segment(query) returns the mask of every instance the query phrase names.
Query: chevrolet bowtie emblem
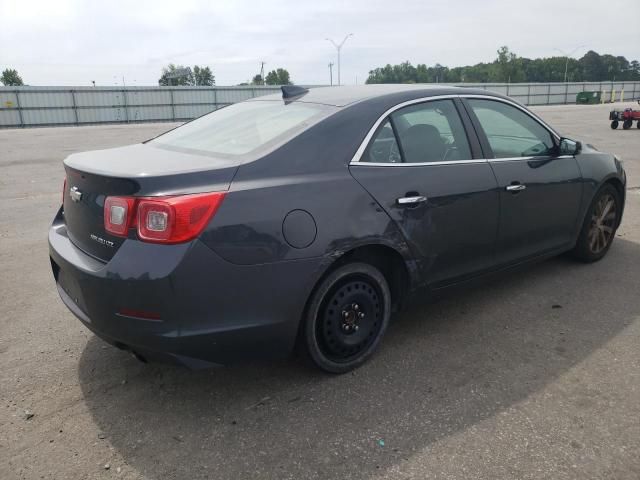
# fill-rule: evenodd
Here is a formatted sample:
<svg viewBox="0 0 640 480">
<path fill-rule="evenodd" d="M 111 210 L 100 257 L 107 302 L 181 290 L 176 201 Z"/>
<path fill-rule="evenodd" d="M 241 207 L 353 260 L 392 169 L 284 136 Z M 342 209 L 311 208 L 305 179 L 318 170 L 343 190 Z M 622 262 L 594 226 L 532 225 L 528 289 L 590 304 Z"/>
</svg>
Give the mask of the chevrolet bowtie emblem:
<svg viewBox="0 0 640 480">
<path fill-rule="evenodd" d="M 75 186 L 70 189 L 69 193 L 71 198 L 74 202 L 78 202 L 80 201 L 82 197 L 82 192 Z"/>
</svg>

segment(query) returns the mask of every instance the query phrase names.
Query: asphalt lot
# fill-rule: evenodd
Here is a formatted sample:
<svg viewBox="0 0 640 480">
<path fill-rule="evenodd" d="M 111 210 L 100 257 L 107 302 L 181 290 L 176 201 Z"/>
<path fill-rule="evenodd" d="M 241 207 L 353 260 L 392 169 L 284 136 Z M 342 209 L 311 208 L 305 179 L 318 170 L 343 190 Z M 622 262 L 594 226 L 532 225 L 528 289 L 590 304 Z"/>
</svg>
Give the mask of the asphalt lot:
<svg viewBox="0 0 640 480">
<path fill-rule="evenodd" d="M 542 107 L 534 109 L 561 132 L 622 156 L 629 176 L 626 215 L 608 257 L 594 265 L 581 265 L 561 256 L 429 305 L 396 315 L 380 351 L 368 364 L 348 376 L 327 376 L 293 362 L 250 365 L 194 372 L 178 368 L 143 364 L 92 336 L 58 300 L 50 269 L 46 239 L 48 227 L 60 203 L 63 176 L 62 159 L 72 152 L 138 142 L 173 126 L 165 124 L 0 130 L 0 411 L 0 479 L 86 479 L 91 478 L 154 479 L 239 478 L 440 479 L 639 479 L 640 471 L 640 130 L 610 130 L 606 105 Z"/>
</svg>

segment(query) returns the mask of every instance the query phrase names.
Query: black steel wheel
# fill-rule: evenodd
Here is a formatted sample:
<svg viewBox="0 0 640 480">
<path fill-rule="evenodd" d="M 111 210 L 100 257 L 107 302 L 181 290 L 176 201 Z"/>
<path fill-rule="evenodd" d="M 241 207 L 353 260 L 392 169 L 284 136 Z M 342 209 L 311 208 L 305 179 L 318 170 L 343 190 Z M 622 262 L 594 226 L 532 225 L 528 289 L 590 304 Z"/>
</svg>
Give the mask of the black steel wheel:
<svg viewBox="0 0 640 480">
<path fill-rule="evenodd" d="M 594 198 L 585 218 L 581 232 L 574 251 L 575 256 L 584 261 L 591 262 L 599 260 L 606 254 L 612 243 L 617 229 L 622 206 L 620 195 L 614 186 L 610 184 L 605 184 L 598 192 Z"/>
<path fill-rule="evenodd" d="M 640 128 L 640 119 L 638 122 L 637 120 L 636 126 L 639 130 Z"/>
<path fill-rule="evenodd" d="M 620 123 L 616 120 L 613 120 L 610 125 L 611 125 L 612 130 L 613 129 L 617 129 L 617 128 L 619 124 Z"/>
<path fill-rule="evenodd" d="M 625 120 L 623 123 L 623 129 L 628 130 L 626 129 L 630 129 L 632 125 L 632 121 L 630 120 Z"/>
<path fill-rule="evenodd" d="M 312 296 L 305 319 L 304 336 L 305 349 L 314 363 L 323 370 L 333 373 L 344 373 L 357 367 L 366 361 L 376 349 L 389 323 L 391 298 L 386 278 L 374 267 L 364 263 L 350 263 L 336 269 L 321 283 Z"/>
</svg>

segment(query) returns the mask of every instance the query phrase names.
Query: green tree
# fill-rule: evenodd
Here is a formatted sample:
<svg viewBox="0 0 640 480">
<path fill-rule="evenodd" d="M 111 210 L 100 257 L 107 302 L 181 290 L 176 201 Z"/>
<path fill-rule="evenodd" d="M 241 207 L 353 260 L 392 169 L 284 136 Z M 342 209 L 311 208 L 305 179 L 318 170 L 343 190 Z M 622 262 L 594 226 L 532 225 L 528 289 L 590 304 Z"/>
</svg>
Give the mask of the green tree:
<svg viewBox="0 0 640 480">
<path fill-rule="evenodd" d="M 388 65 L 370 70 L 366 83 L 433 83 L 442 82 L 446 83 L 527 82 L 563 82 L 566 67 L 568 81 L 605 81 L 618 80 L 623 81 L 640 80 L 640 63 L 635 60 L 630 62 L 623 56 L 601 55 L 591 50 L 578 60 L 565 57 L 553 57 L 532 59 L 519 57 L 505 46 L 497 50 L 497 59 L 490 63 L 480 63 L 475 65 L 450 68 L 439 64 L 432 66 L 421 64 L 414 66 L 408 61 L 395 65 Z"/>
<path fill-rule="evenodd" d="M 0 81 L 3 85 L 8 86 L 20 86 L 24 85 L 23 81 L 16 69 L 12 69 L 6 68 L 2 73 L 0 77 Z"/>
<path fill-rule="evenodd" d="M 507 46 L 502 46 L 497 50 L 498 56 L 496 62 L 494 62 L 497 68 L 493 70 L 494 74 L 494 80 L 500 82 L 507 82 L 511 83 L 524 81 L 524 75 L 522 69 L 522 62 L 513 51 L 512 53 Z"/>
<path fill-rule="evenodd" d="M 260 74 L 256 74 L 253 78 L 251 82 L 251 85 L 264 85 L 264 82 L 261 75 Z"/>
<path fill-rule="evenodd" d="M 290 79 L 290 74 L 286 69 L 278 68 L 277 70 L 273 70 L 266 75 L 265 80 L 266 85 L 291 85 L 292 83 Z"/>
<path fill-rule="evenodd" d="M 579 61 L 582 72 L 582 76 L 585 81 L 598 81 L 603 79 L 606 73 L 602 61 L 601 56 L 594 51 L 589 50 Z"/>
<path fill-rule="evenodd" d="M 163 68 L 161 76 L 158 82 L 160 86 L 211 86 L 215 85 L 215 77 L 209 67 L 201 67 L 196 65 L 191 68 L 180 65 L 170 64 Z M 189 70 L 187 74 L 183 76 L 175 78 L 169 78 L 171 74 L 175 73 L 178 70 L 183 70 L 185 69 Z"/>
<path fill-rule="evenodd" d="M 182 77 L 174 78 L 169 78 L 169 75 L 174 73 L 178 70 L 185 69 L 185 67 L 181 65 L 176 65 L 171 63 L 167 67 L 162 68 L 162 74 L 158 82 L 160 86 L 189 86 L 194 84 L 193 73 L 191 72 L 187 75 Z"/>
<path fill-rule="evenodd" d="M 215 86 L 215 77 L 209 67 L 201 67 L 197 65 L 192 68 L 194 80 L 196 86 Z"/>
</svg>

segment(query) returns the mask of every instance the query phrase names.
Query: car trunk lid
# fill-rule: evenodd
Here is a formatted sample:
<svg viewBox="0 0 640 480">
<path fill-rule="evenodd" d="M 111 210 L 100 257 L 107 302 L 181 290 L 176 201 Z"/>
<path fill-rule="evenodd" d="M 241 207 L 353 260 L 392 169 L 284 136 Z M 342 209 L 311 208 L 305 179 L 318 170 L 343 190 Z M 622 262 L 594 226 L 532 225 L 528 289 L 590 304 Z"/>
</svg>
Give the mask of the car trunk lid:
<svg viewBox="0 0 640 480">
<path fill-rule="evenodd" d="M 200 155 L 195 155 L 142 144 L 131 146 L 71 155 L 65 160 L 66 184 L 63 199 L 63 211 L 69 239 L 80 249 L 91 256 L 105 262 L 111 259 L 126 239 L 106 232 L 104 225 L 104 201 L 109 196 L 131 196 L 142 197 L 176 195 L 228 190 L 238 167 L 234 162 Z M 128 236 L 135 239 L 135 234 L 130 231 Z"/>
</svg>

